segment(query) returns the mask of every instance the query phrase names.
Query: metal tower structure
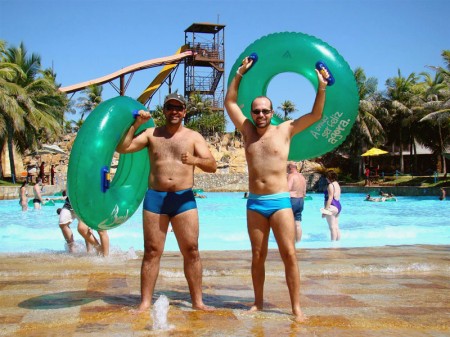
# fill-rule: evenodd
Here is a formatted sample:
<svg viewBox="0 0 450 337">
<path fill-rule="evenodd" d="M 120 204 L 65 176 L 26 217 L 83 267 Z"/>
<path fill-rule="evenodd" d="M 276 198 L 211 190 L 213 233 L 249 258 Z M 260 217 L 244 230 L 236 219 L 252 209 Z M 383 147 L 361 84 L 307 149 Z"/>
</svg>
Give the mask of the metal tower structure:
<svg viewBox="0 0 450 337">
<path fill-rule="evenodd" d="M 225 81 L 224 73 L 225 63 L 225 52 L 224 31 L 225 25 L 210 23 L 194 23 L 185 30 L 185 44 L 195 53 L 193 57 L 186 58 L 185 63 L 184 94 L 187 99 L 193 94 L 200 94 L 205 98 L 211 100 L 213 111 L 224 113 L 224 103 Z"/>
</svg>

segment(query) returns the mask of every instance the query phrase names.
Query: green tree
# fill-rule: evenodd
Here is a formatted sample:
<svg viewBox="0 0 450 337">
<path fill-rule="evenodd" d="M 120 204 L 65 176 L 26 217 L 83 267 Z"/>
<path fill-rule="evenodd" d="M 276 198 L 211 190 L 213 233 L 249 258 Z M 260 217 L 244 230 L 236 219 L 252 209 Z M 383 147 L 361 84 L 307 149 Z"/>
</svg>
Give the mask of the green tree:
<svg viewBox="0 0 450 337">
<path fill-rule="evenodd" d="M 94 110 L 102 101 L 102 95 L 103 87 L 99 85 L 91 85 L 81 92 L 86 96 L 79 97 L 77 107 L 81 110 L 81 114 L 80 119 L 78 124 L 80 128 L 84 120 L 84 116 Z"/>
<path fill-rule="evenodd" d="M 2 102 L 0 113 L 6 126 L 6 132 L 2 142 L 7 142 L 13 183 L 15 180 L 15 172 L 14 147 L 22 154 L 28 149 L 36 148 L 42 140 L 44 141 L 58 137 L 61 131 L 61 123 L 67 102 L 66 96 L 58 91 L 54 76 L 50 76 L 48 71 L 41 71 L 41 59 L 36 53 L 29 56 L 23 43 L 18 47 L 2 48 L 1 63 L 1 88 Z"/>
<path fill-rule="evenodd" d="M 360 177 L 363 171 L 363 161 L 361 154 L 370 147 L 383 145 L 385 141 L 384 130 L 379 118 L 387 114 L 387 110 L 383 109 L 382 98 L 377 89 L 378 82 L 376 78 L 372 77 L 367 78 L 366 74 L 362 68 L 359 67 L 354 70 L 354 74 L 358 89 L 360 99 L 357 117 L 350 133 L 344 142 L 334 153 L 347 153 L 351 161 L 353 175 Z"/>
<path fill-rule="evenodd" d="M 13 144 L 14 135 L 23 131 L 24 127 L 24 121 L 25 111 L 21 108 L 21 104 L 27 105 L 32 103 L 27 99 L 25 90 L 20 86 L 13 82 L 17 76 L 25 76 L 22 70 L 16 65 L 1 61 L 0 66 L 0 160 L 1 158 L 2 150 L 6 142 L 8 149 L 13 182 L 15 181 L 14 155 L 13 152 L 14 142 Z M 1 171 L 1 177 L 3 178 L 3 171 Z"/>
<path fill-rule="evenodd" d="M 288 120 L 289 119 L 289 115 L 294 112 L 297 111 L 296 107 L 294 103 L 288 100 L 282 102 L 278 109 L 282 110 L 284 114 L 284 120 Z"/>
<path fill-rule="evenodd" d="M 397 77 L 390 78 L 386 81 L 387 95 L 387 107 L 391 118 L 388 130 L 389 141 L 394 144 L 398 145 L 400 156 L 400 171 L 404 173 L 404 163 L 403 150 L 407 144 L 414 146 L 414 136 L 412 132 L 411 125 L 414 120 L 413 116 L 415 108 L 421 104 L 417 84 L 418 78 L 416 74 L 412 73 L 406 78 L 402 76 L 400 69 L 399 68 Z"/>
<path fill-rule="evenodd" d="M 199 93 L 193 93 L 190 97 L 187 103 L 187 113 L 184 122 L 186 126 L 201 133 L 204 136 L 213 136 L 215 133 L 224 134 L 226 122 L 223 113 L 213 110 L 212 105 L 212 101 L 209 99 L 204 99 Z"/>
<path fill-rule="evenodd" d="M 156 110 L 151 111 L 152 118 L 154 122 L 156 127 L 163 126 L 165 123 L 165 118 L 163 110 L 163 106 L 159 105 L 157 105 L 155 109 Z"/>
<path fill-rule="evenodd" d="M 425 127 L 419 138 L 424 145 L 431 149 L 438 159 L 438 165 L 437 170 L 446 174 L 447 172 L 445 157 L 444 155 L 447 147 L 450 146 L 450 83 L 447 70 L 441 67 L 429 67 L 435 70 L 435 76 L 433 77 L 427 73 L 422 73 L 426 87 L 424 94 L 424 116 L 419 120 Z M 447 64 L 447 68 L 449 68 L 450 51 L 443 51 L 442 55 Z"/>
</svg>

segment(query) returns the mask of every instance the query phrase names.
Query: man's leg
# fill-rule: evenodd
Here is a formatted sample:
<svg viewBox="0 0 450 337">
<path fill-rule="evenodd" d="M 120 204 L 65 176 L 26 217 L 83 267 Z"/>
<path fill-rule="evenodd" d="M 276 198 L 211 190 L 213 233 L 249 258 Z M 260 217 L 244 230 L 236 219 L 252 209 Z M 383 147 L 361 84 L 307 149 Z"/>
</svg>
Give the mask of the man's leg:
<svg viewBox="0 0 450 337">
<path fill-rule="evenodd" d="M 184 260 L 184 271 L 188 284 L 192 301 L 192 307 L 201 310 L 210 310 L 214 308 L 206 306 L 203 302 L 202 293 L 202 265 L 198 248 L 199 226 L 198 213 L 198 209 L 190 209 L 171 218 L 171 224 Z"/>
<path fill-rule="evenodd" d="M 302 231 L 301 222 L 299 220 L 295 220 L 295 227 L 296 225 L 295 234 L 295 240 L 296 242 L 300 242 L 302 237 Z"/>
<path fill-rule="evenodd" d="M 285 266 L 286 279 L 291 301 L 292 309 L 297 321 L 304 321 L 305 319 L 300 306 L 300 277 L 294 241 L 295 235 L 295 230 L 291 224 L 294 222 L 293 215 L 290 209 L 282 209 L 273 214 L 270 218 L 270 224 L 277 242 L 282 260 Z"/>
<path fill-rule="evenodd" d="M 139 313 L 140 312 L 147 310 L 151 305 L 154 289 L 159 272 L 161 256 L 163 252 L 169 221 L 169 217 L 166 215 L 161 215 L 144 210 L 143 213 L 144 241 L 144 254 L 141 267 L 141 302 L 138 308 Z"/>
<path fill-rule="evenodd" d="M 263 308 L 263 297 L 265 277 L 265 262 L 268 250 L 268 241 L 270 230 L 268 219 L 256 212 L 251 210 L 247 210 L 247 226 L 252 248 L 252 263 L 251 270 L 255 299 L 254 305 L 250 309 L 251 311 L 262 310 Z"/>
</svg>

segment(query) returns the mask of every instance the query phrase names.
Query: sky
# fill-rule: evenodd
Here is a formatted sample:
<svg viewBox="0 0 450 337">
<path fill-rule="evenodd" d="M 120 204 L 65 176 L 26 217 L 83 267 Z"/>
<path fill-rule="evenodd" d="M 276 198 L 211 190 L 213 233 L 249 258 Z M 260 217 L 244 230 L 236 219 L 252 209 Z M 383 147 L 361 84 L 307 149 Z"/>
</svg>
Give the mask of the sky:
<svg viewBox="0 0 450 337">
<path fill-rule="evenodd" d="M 22 41 L 29 52 L 41 55 L 43 68 L 53 68 L 62 87 L 101 77 L 138 62 L 172 55 L 184 42 L 184 30 L 194 23 L 219 23 L 225 26 L 225 74 L 227 82 L 231 68 L 245 48 L 261 37 L 278 32 L 299 32 L 314 36 L 333 46 L 352 68 L 362 67 L 367 77 L 378 78 L 378 90 L 384 90 L 386 79 L 397 76 L 399 69 L 405 78 L 411 73 L 432 72 L 427 66 L 443 66 L 442 51 L 450 48 L 450 39 L 447 19 L 450 12 L 450 0 L 285 0 L 220 0 L 122 0 L 0 0 L 0 39 L 5 40 L 9 46 L 18 46 Z M 285 99 L 292 101 L 299 110 L 293 117 L 310 111 L 315 95 L 314 89 L 306 79 L 296 74 L 280 74 L 270 82 L 267 94 L 277 109 Z M 135 73 L 126 92 L 127 97 L 137 98 L 153 79 L 161 68 L 155 68 Z M 161 103 L 169 88 L 164 85 L 152 100 L 150 109 Z M 183 91 L 183 69 L 179 68 L 172 89 Z M 102 94 L 104 99 L 112 98 L 119 94 L 107 83 Z M 232 124 L 228 122 L 227 131 L 233 130 Z M 68 115 L 67 119 L 77 119 L 75 115 Z"/>
</svg>

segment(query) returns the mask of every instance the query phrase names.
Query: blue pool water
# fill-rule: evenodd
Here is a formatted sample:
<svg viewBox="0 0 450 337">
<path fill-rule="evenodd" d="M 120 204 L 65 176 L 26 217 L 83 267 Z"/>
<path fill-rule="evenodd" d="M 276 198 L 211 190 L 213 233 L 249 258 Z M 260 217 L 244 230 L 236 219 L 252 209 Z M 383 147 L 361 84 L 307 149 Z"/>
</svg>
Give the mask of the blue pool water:
<svg viewBox="0 0 450 337">
<path fill-rule="evenodd" d="M 337 243 L 330 242 L 328 224 L 321 218 L 320 209 L 323 205 L 323 196 L 319 194 L 309 194 L 314 199 L 305 201 L 305 208 L 302 221 L 303 235 L 302 241 L 297 244 L 297 248 L 363 247 L 394 245 L 428 244 L 441 245 L 450 243 L 449 217 L 450 201 L 440 201 L 435 197 L 398 197 L 396 202 L 373 203 L 363 201 L 364 194 L 342 194 L 343 210 L 340 217 L 341 241 Z M 48 206 L 38 210 L 31 209 L 27 212 L 22 212 L 17 200 L 0 201 L 0 252 L 32 252 L 65 251 L 65 243 L 58 225 L 57 206 Z M 200 237 L 199 242 L 200 250 L 249 250 L 250 246 L 246 226 L 245 200 L 242 193 L 226 192 L 228 193 L 205 193 L 207 199 L 197 199 L 200 217 Z M 142 221 L 142 205 L 138 210 L 127 222 L 116 228 L 109 231 L 111 250 L 127 251 L 131 248 L 137 251 L 143 249 Z M 173 233 L 168 233 L 165 251 L 178 251 L 178 247 Z M 81 237 L 76 231 L 76 221 L 71 225 L 76 240 L 82 242 Z M 269 244 L 270 249 L 278 247 L 272 235 Z"/>
</svg>

